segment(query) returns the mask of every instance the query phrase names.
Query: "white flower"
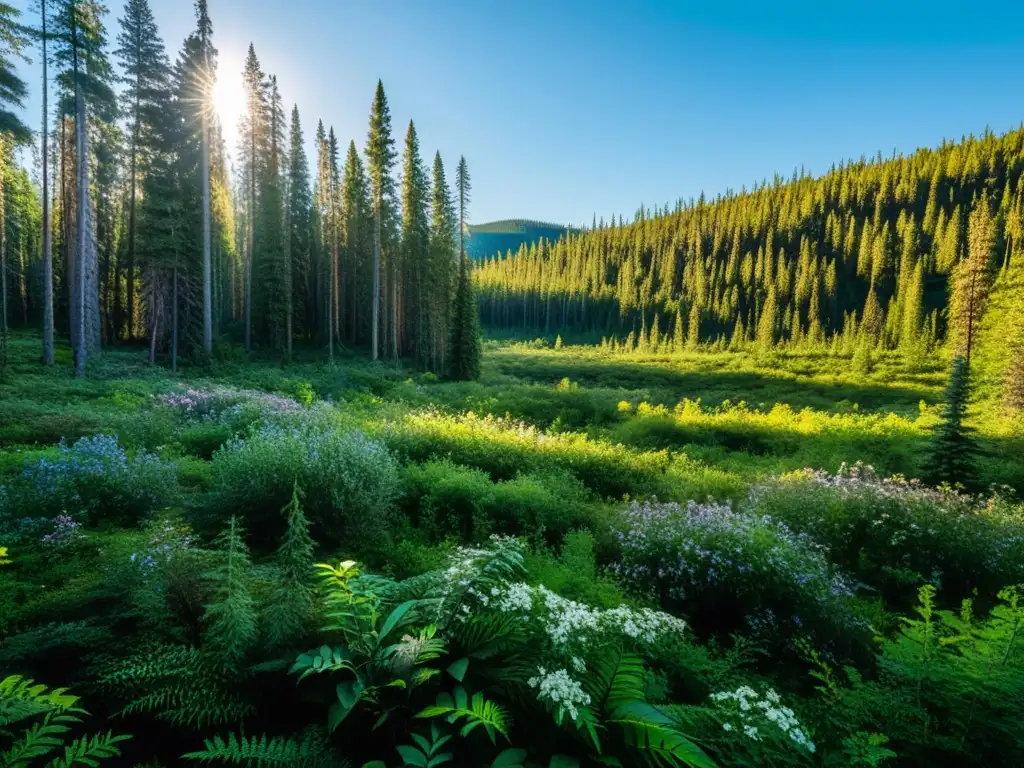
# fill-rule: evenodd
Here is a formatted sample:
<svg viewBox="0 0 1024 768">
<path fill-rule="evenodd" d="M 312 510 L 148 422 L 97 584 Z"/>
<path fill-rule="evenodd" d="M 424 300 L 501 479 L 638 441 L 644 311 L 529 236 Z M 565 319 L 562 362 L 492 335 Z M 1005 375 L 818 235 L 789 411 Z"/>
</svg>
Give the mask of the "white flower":
<svg viewBox="0 0 1024 768">
<path fill-rule="evenodd" d="M 749 725 L 744 725 L 743 730 L 746 736 L 756 741 L 760 741 L 761 739 L 757 728 L 753 726 Z"/>
<path fill-rule="evenodd" d="M 728 722 L 724 722 L 723 725 L 723 730 L 727 732 L 731 732 L 733 730 L 733 726 L 732 724 Z"/>
<path fill-rule="evenodd" d="M 539 688 L 537 696 L 539 701 L 547 702 L 569 713 L 572 720 L 576 721 L 579 714 L 577 705 L 590 705 L 591 698 L 582 688 L 581 684 L 571 678 L 565 669 L 556 670 L 550 673 L 543 667 L 538 667 L 538 676 L 528 679 L 528 685 L 532 688 Z"/>
<path fill-rule="evenodd" d="M 586 665 L 584 661 L 580 658 L 574 655 L 571 660 L 574 670 L 579 673 L 586 673 Z"/>
</svg>

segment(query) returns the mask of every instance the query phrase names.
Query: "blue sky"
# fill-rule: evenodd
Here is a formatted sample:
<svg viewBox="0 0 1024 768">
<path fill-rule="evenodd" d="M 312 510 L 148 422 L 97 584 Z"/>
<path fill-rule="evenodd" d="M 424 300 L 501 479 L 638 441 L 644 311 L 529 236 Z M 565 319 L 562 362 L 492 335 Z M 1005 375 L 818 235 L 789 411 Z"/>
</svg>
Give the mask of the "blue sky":
<svg viewBox="0 0 1024 768">
<path fill-rule="evenodd" d="M 308 135 L 319 118 L 362 148 L 376 79 L 385 82 L 399 147 L 409 118 L 414 118 L 427 160 L 439 149 L 449 171 L 465 153 L 473 176 L 472 221 L 524 217 L 579 224 L 618 212 L 630 217 L 641 202 L 651 205 L 742 186 L 802 166 L 817 174 L 843 158 L 908 151 L 990 127 L 1000 133 L 1024 121 L 1024 4 L 1007 0 L 967 3 L 902 1 L 754 3 L 750 2 L 493 0 L 209 0 L 222 69 L 236 82 L 251 40 L 266 72 L 277 74 L 286 104 L 297 103 Z M 150 0 L 172 57 L 193 25 L 192 0 Z M 123 0 L 108 0 L 110 39 L 115 36 Z M 38 79 L 31 69 L 30 120 L 38 122 Z"/>
</svg>

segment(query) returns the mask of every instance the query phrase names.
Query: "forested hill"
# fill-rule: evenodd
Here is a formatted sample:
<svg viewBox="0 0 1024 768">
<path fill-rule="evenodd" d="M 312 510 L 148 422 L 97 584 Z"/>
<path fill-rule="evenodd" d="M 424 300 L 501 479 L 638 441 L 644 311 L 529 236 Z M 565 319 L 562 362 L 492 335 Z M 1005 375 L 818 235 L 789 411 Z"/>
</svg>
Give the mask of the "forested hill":
<svg viewBox="0 0 1024 768">
<path fill-rule="evenodd" d="M 759 185 L 752 190 L 679 205 L 672 211 L 641 210 L 632 222 L 614 220 L 595 229 L 520 249 L 512 258 L 491 258 L 475 270 L 484 325 L 533 333 L 583 332 L 636 344 L 667 339 L 677 345 L 696 345 L 707 341 L 803 344 L 827 341 L 869 344 L 918 352 L 942 340 L 965 319 L 975 336 L 984 298 L 990 298 L 982 335 L 995 332 L 1004 348 L 1021 337 L 1022 315 L 1018 284 L 1024 253 L 1022 242 L 1024 128 L 999 136 L 991 133 L 889 159 L 852 162 L 835 167 L 818 179 L 806 174 Z M 970 311 L 963 306 L 968 292 L 972 295 Z"/>
<path fill-rule="evenodd" d="M 468 237 L 466 247 L 468 256 L 477 261 L 510 251 L 516 251 L 523 245 L 530 246 L 544 239 L 555 241 L 569 232 L 569 228 L 558 224 L 520 219 L 511 219 L 467 226 Z"/>
</svg>

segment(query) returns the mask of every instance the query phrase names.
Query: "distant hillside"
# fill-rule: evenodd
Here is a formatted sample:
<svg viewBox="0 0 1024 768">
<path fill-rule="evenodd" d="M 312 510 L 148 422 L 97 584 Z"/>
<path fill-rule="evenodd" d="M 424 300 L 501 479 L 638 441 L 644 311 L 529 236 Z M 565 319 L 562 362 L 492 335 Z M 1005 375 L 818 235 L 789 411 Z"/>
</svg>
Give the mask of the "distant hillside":
<svg viewBox="0 0 1024 768">
<path fill-rule="evenodd" d="M 521 219 L 510 219 L 475 225 L 468 225 L 469 237 L 467 244 L 467 253 L 473 260 L 480 260 L 499 254 L 504 254 L 510 250 L 515 254 L 523 243 L 528 247 L 542 239 L 556 241 L 568 232 L 570 228 L 557 224 Z"/>
</svg>

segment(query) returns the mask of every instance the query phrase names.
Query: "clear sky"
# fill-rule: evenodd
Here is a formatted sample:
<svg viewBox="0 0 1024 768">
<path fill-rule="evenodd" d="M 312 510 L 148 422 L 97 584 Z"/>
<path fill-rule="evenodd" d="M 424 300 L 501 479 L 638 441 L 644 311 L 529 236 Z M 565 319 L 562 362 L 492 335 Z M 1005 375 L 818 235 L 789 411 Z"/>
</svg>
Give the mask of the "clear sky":
<svg viewBox="0 0 1024 768">
<path fill-rule="evenodd" d="M 409 119 L 414 118 L 427 161 L 439 149 L 450 172 L 465 153 L 474 181 L 471 221 L 518 217 L 587 224 L 593 215 L 633 214 L 641 202 L 652 205 L 742 186 L 802 166 L 817 174 L 843 158 L 906 151 L 991 127 L 1001 133 L 1024 121 L 1024 4 L 1020 0 L 751 2 L 656 0 L 209 0 L 224 83 L 222 101 L 231 102 L 248 44 L 253 42 L 265 72 L 276 74 L 287 106 L 298 103 L 309 145 L 318 118 L 362 149 L 376 79 L 385 82 L 399 148 Z M 172 59 L 194 23 L 191 0 L 150 0 Z M 108 31 L 113 42 L 123 0 L 109 0 Z M 38 122 L 38 75 L 31 69 L 30 120 Z M 26 9 L 30 0 L 13 0 Z"/>
</svg>

